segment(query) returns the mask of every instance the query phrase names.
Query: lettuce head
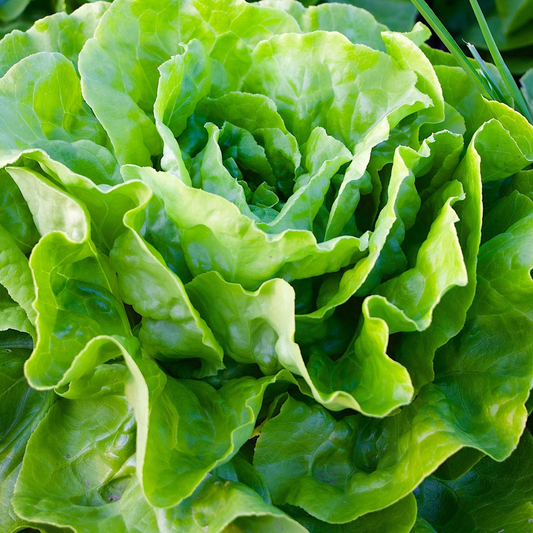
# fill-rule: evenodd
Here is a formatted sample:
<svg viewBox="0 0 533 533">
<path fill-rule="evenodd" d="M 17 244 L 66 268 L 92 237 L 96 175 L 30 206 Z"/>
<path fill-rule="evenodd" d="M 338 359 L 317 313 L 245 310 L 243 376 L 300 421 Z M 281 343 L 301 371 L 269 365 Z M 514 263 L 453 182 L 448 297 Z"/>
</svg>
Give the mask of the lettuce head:
<svg viewBox="0 0 533 533">
<path fill-rule="evenodd" d="M 361 8 L 335 3 L 306 8 L 294 0 L 117 0 L 87 4 L 69 15 L 61 13 L 39 20 L 28 32 L 13 31 L 0 42 L 0 530 L 91 533 L 370 532 L 390 533 L 506 530 L 511 522 L 522 533 L 531 515 L 530 490 L 521 489 L 519 502 L 511 494 L 533 477 L 532 442 L 527 430 L 516 453 L 501 466 L 517 447 L 526 424 L 533 377 L 533 126 L 504 104 L 485 100 L 449 55 L 426 46 L 430 31 L 419 22 L 407 33 L 392 32 Z M 505 489 L 494 495 L 479 479 L 490 479 Z M 492 502 L 492 525 L 483 514 L 484 501 Z"/>
</svg>

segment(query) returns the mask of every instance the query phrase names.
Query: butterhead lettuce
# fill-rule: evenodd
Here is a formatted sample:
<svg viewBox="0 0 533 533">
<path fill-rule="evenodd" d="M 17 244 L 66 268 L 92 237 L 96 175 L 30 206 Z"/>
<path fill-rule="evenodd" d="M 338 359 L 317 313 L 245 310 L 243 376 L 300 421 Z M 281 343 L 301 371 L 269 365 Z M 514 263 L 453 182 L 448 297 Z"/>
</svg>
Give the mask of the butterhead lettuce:
<svg viewBox="0 0 533 533">
<path fill-rule="evenodd" d="M 419 22 L 407 33 L 391 32 L 361 8 L 333 3 L 306 8 L 294 0 L 116 0 L 85 5 L 71 15 L 59 14 L 43 19 L 26 33 L 14 32 L 0 41 L 0 180 L 0 515 L 1 531 L 152 533 L 160 532 L 379 532 L 441 531 L 447 515 L 468 516 L 482 532 L 485 523 L 473 501 L 486 496 L 458 497 L 454 508 L 440 501 L 443 492 L 460 490 L 463 477 L 502 476 L 494 461 L 505 461 L 518 446 L 527 421 L 526 405 L 533 382 L 533 170 L 533 126 L 505 105 L 485 100 L 449 55 L 426 47 L 429 31 Z M 503 530 L 506 508 L 518 509 L 525 528 L 529 502 L 504 491 L 489 496 Z M 509 466 L 532 445 L 527 430 Z M 532 473 L 512 469 L 518 487 Z"/>
</svg>

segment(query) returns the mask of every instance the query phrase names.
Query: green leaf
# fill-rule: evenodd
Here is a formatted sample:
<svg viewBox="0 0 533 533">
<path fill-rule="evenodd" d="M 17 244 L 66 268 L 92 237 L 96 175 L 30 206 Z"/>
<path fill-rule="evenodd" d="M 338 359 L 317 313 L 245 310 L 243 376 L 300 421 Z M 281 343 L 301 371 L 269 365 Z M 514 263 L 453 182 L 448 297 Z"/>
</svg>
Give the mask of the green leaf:
<svg viewBox="0 0 533 533">
<path fill-rule="evenodd" d="M 434 474 L 435 477 L 442 480 L 453 480 L 457 479 L 465 474 L 486 455 L 478 450 L 470 448 L 463 448 L 444 462 L 436 471 Z"/>
<path fill-rule="evenodd" d="M 13 504 L 17 514 L 27 520 L 74 528 L 85 533 L 100 531 L 107 526 L 118 533 L 128 531 L 120 514 L 121 499 L 135 471 L 135 463 L 132 456 L 135 452 L 135 421 L 132 408 L 123 396 L 107 395 L 96 399 L 74 400 L 60 400 L 56 402 L 39 426 L 31 436 L 15 488 Z"/>
<path fill-rule="evenodd" d="M 380 421 L 357 416 L 335 419 L 321 407 L 305 404 L 289 398 L 279 414 L 265 423 L 255 450 L 254 463 L 267 482 L 274 503 L 296 505 L 322 520 L 349 521 L 361 515 L 386 506 L 410 492 L 442 462 L 464 446 L 473 447 L 501 461 L 514 450 L 528 417 L 524 405 L 528 397 L 533 371 L 531 360 L 532 335 L 530 302 L 533 288 L 530 272 L 533 265 L 532 249 L 528 244 L 533 234 L 533 203 L 530 213 L 481 246 L 477 271 L 479 280 L 475 298 L 463 329 L 436 354 L 436 382 L 424 386 L 412 404 L 403 408 L 399 414 Z M 505 289 L 510 283 L 514 287 L 512 295 Z M 390 439 L 401 445 L 389 447 Z M 508 346 L 516 347 L 509 354 Z"/>
<path fill-rule="evenodd" d="M 533 516 L 533 507 L 531 503 L 533 496 L 533 440 L 530 433 L 526 430 L 516 451 L 504 462 L 498 463 L 488 458 L 482 460 L 461 478 L 454 481 L 443 482 L 431 477 L 427 478 L 417 490 L 417 498 L 419 506 L 419 514 L 440 533 L 458 532 L 479 533 L 492 530 L 510 533 L 521 533 L 527 530 Z"/>
<path fill-rule="evenodd" d="M 32 306 L 35 295 L 34 287 L 31 270 L 28 264 L 28 260 L 6 230 L 0 225 L 0 283 L 4 289 L 3 298 L 4 302 L 9 301 L 18 304 L 23 312 L 21 317 L 23 321 L 18 327 L 8 321 L 4 325 L 4 319 L 0 324 L 0 330 L 12 328 L 34 334 L 33 324 L 35 323 L 36 314 Z M 3 309 L 3 316 L 7 312 Z"/>
<path fill-rule="evenodd" d="M 289 533 L 306 533 L 307 530 L 277 508 L 264 502 L 259 495 L 244 484 L 223 480 L 215 476 L 211 476 L 206 479 L 193 494 L 179 506 L 166 510 L 158 510 L 158 525 L 165 526 L 180 533 L 202 533 L 206 530 L 215 533 L 229 533 L 234 531 L 250 533 L 269 533 L 273 531 L 281 531 Z M 153 532 L 159 531 L 158 527 L 154 525 Z"/>
<path fill-rule="evenodd" d="M 225 167 L 223 163 L 222 154 L 219 144 L 219 138 L 220 130 L 216 125 L 207 123 L 206 127 L 208 134 L 208 140 L 206 145 L 202 151 L 195 157 L 193 166 L 194 174 L 192 178 L 193 185 L 207 192 L 224 198 L 238 207 L 239 211 L 253 220 L 257 219 L 252 213 L 246 201 L 244 189 Z"/>
<path fill-rule="evenodd" d="M 112 183 L 117 180 L 118 168 L 113 156 L 106 148 L 107 138 L 101 127 L 82 100 L 79 80 L 71 62 L 59 53 L 40 52 L 29 56 L 16 63 L 0 80 L 0 147 L 2 151 L 0 162 L 1 167 L 11 163 L 25 151 L 32 149 L 42 149 L 52 158 L 71 167 L 73 171 L 89 176 L 97 183 Z"/>
<path fill-rule="evenodd" d="M 399 406 L 410 401 L 412 390 L 406 370 L 381 352 L 371 352 L 375 348 L 370 339 L 363 340 L 336 362 L 328 361 L 326 357 L 312 357 L 306 366 L 299 347 L 294 341 L 295 322 L 294 313 L 294 291 L 285 281 L 277 279 L 266 282 L 254 293 L 247 292 L 239 285 L 226 282 L 215 272 L 199 275 L 186 287 L 193 301 L 229 355 L 240 363 L 257 363 L 264 373 L 273 374 L 283 367 L 306 380 L 300 384 L 301 390 L 330 409 L 336 411 L 351 408 L 372 416 L 383 416 Z M 371 331 L 362 331 L 361 338 L 372 335 Z M 379 395 L 372 394 L 372 390 L 380 390 Z M 219 297 L 213 302 L 213 293 Z"/>
<path fill-rule="evenodd" d="M 79 214 L 74 217 L 85 227 L 90 224 L 92 238 L 102 252 L 108 252 L 113 246 L 115 240 L 124 230 L 123 217 L 126 212 L 133 209 L 150 198 L 150 192 L 144 185 L 139 183 L 121 184 L 111 188 L 95 184 L 91 179 L 72 171 L 69 167 L 54 160 L 41 150 L 18 151 L 12 154 L 11 161 L 21 163 L 19 159 L 30 168 L 38 164 L 42 172 L 46 173 L 47 178 L 37 176 L 25 169 L 16 170 L 17 174 L 22 172 L 29 182 L 27 189 L 29 198 L 33 195 L 32 180 L 36 180 L 36 187 L 48 189 L 40 182 L 50 180 L 56 184 L 55 190 L 67 189 L 68 193 L 64 197 L 71 197 L 70 203 L 80 202 L 90 215 L 86 225 L 82 220 L 84 215 Z M 54 213 L 54 206 L 48 203 L 48 210 L 41 214 L 44 219 L 41 223 L 45 223 L 48 215 L 55 220 L 65 216 L 66 233 L 76 232 L 80 235 L 87 231 L 75 224 L 73 228 L 69 227 L 69 218 L 75 215 L 76 207 L 73 212 Z M 39 199 L 33 198 L 34 213 L 39 212 Z"/>
<path fill-rule="evenodd" d="M 292 279 L 297 276 L 302 278 L 315 276 L 330 271 L 335 271 L 365 254 L 366 238 L 342 237 L 319 245 L 311 232 L 300 230 L 288 230 L 278 235 L 267 234 L 257 228 L 250 219 L 239 212 L 236 206 L 222 198 L 188 186 L 176 177 L 170 174 L 133 166 L 124 166 L 122 171 L 126 180 L 139 179 L 146 183 L 163 202 L 168 216 L 177 225 L 186 260 L 190 270 L 194 275 L 213 270 L 220 272 L 227 281 L 241 283 L 246 289 L 255 289 L 264 281 L 274 276 Z"/>
<path fill-rule="evenodd" d="M 347 171 L 331 210 L 326 231 L 326 238 L 339 234 L 358 205 L 361 192 L 365 193 L 364 173 L 369 161 L 371 151 L 378 142 L 392 144 L 392 154 L 399 144 L 405 144 L 415 149 L 419 149 L 418 130 L 424 123 L 438 123 L 444 119 L 444 105 L 441 88 L 433 68 L 419 48 L 406 36 L 390 32 L 386 32 L 381 35 L 389 54 L 397 63 L 398 67 L 406 73 L 416 72 L 417 76 L 416 88 L 424 97 L 425 105 L 420 105 L 416 118 L 412 116 L 408 118 L 409 141 L 405 142 L 398 140 L 395 136 L 395 127 L 408 113 L 402 108 L 393 112 L 388 110 L 383 114 L 388 115 L 386 122 L 383 118 L 375 128 L 376 133 L 370 133 L 360 146 L 356 146 L 354 151 L 355 157 Z M 424 35 L 428 32 L 424 26 L 417 25 L 414 30 L 414 34 L 420 33 Z M 417 107 L 413 106 L 411 111 L 418 111 Z"/>
<path fill-rule="evenodd" d="M 199 116 L 213 122 L 227 130 L 227 122 L 250 133 L 259 145 L 258 149 L 249 142 L 241 148 L 236 140 L 231 139 L 233 148 L 228 150 L 232 155 L 238 145 L 239 151 L 236 158 L 243 168 L 260 174 L 263 179 L 271 185 L 275 185 L 288 196 L 292 193 L 294 173 L 300 164 L 301 157 L 298 145 L 293 135 L 289 133 L 283 120 L 277 110 L 275 103 L 269 98 L 261 94 L 253 94 L 241 92 L 230 92 L 218 98 L 207 98 L 200 103 L 197 112 Z M 256 162 L 252 168 L 250 158 L 256 154 L 252 152 L 260 152 L 256 156 L 262 155 L 265 159 L 259 168 Z"/>
<path fill-rule="evenodd" d="M 222 350 L 208 327 L 191 304 L 179 277 L 168 268 L 162 255 L 141 237 L 140 232 L 145 221 L 143 216 L 149 199 L 125 214 L 123 219 L 126 230 L 116 241 L 110 255 L 110 263 L 116 273 L 120 295 L 124 302 L 131 305 L 142 317 L 142 325 L 138 334 L 145 351 L 158 360 L 167 361 L 193 360 L 192 367 L 188 369 L 185 361 L 180 366 L 180 375 L 200 377 L 214 374 L 224 367 L 222 360 Z M 195 367 L 198 362 L 202 365 L 199 369 Z"/>
<path fill-rule="evenodd" d="M 168 217 L 164 209 L 163 203 L 157 197 L 152 196 L 146 208 L 145 214 L 146 218 L 140 232 L 143 239 L 160 253 L 168 267 L 181 279 L 183 283 L 187 283 L 193 278 L 187 266 L 177 227 Z"/>
<path fill-rule="evenodd" d="M 294 327 L 294 315 L 292 311 L 294 294 L 290 286 L 282 280 L 276 279 L 265 282 L 258 290 L 252 293 L 244 290 L 240 284 L 226 283 L 218 273 L 213 271 L 196 276 L 193 281 L 186 285 L 186 289 L 195 307 L 210 326 L 223 348 L 225 353 L 239 363 L 256 363 L 265 375 L 274 374 L 284 367 L 299 374 L 298 367 L 303 365 L 297 345 L 293 343 Z M 294 364 L 291 360 L 291 352 L 298 353 L 299 365 Z"/>
<path fill-rule="evenodd" d="M 293 517 L 297 519 L 311 533 L 374 533 L 379 531 L 381 533 L 411 533 L 416 516 L 416 501 L 413 495 L 409 495 L 392 505 L 379 511 L 367 514 L 351 522 L 340 524 L 333 524 L 321 521 L 309 515 L 300 509 L 287 507 Z"/>
<path fill-rule="evenodd" d="M 58 401 L 32 435 L 15 490 L 14 501 L 18 514 L 31 521 L 31 527 L 46 533 L 58 533 L 55 527 L 38 523 L 74 528 L 80 533 L 97 533 L 108 528 L 115 533 L 155 533 L 164 530 L 180 533 L 202 533 L 207 528 L 214 533 L 228 532 L 233 528 L 254 533 L 282 530 L 291 533 L 304 533 L 305 529 L 279 510 L 263 501 L 257 493 L 241 483 L 223 480 L 215 476 L 207 476 L 194 493 L 179 506 L 163 509 L 149 506 L 135 477 L 135 422 L 132 408 L 122 395 L 109 394 L 95 398 Z M 17 524 L 29 525 L 26 521 Z"/>
<path fill-rule="evenodd" d="M 417 13 L 415 9 L 408 1 L 402 0 L 340 0 L 340 3 L 349 3 L 372 13 L 378 22 L 385 25 L 393 31 L 410 31 L 415 22 Z"/>
<path fill-rule="evenodd" d="M 128 400 L 134 405 L 138 426 L 137 447 L 138 475 L 145 495 L 150 503 L 158 507 L 168 507 L 178 504 L 191 495 L 209 471 L 230 460 L 251 436 L 267 385 L 277 380 L 276 376 L 256 380 L 250 377 L 231 380 L 218 391 L 203 381 L 178 380 L 166 375 L 152 360 L 126 357 L 126 361 L 132 375 L 127 387 Z M 161 428 L 168 428 L 165 435 L 161 435 Z M 292 380 L 289 374 L 279 378 Z"/>
<path fill-rule="evenodd" d="M 309 173 L 299 176 L 295 184 L 294 194 L 287 201 L 276 218 L 267 224 L 257 224 L 259 228 L 270 233 L 280 233 L 289 229 L 313 230 L 313 223 L 319 210 L 323 205 L 331 180 L 343 165 L 352 161 L 353 157 L 349 150 L 340 142 L 327 134 L 323 128 L 317 126 L 312 132 L 306 144 L 306 156 L 303 162 Z"/>
<path fill-rule="evenodd" d="M 180 150 L 175 139 L 186 129 L 188 119 L 193 113 L 198 102 L 209 93 L 211 86 L 211 63 L 204 45 L 194 38 L 189 44 L 185 46 L 183 54 L 174 56 L 158 67 L 160 75 L 154 107 L 154 116 L 157 129 L 163 141 L 163 156 L 161 162 L 162 169 L 174 173 L 186 183 L 190 185 L 190 180 L 182 159 Z"/>
<path fill-rule="evenodd" d="M 0 76 L 4 75 L 11 67 L 24 58 L 39 52 L 59 52 L 69 59 L 77 69 L 78 56 L 86 41 L 92 37 L 97 26 L 109 6 L 108 2 L 96 2 L 84 5 L 70 15 L 59 13 L 39 19 L 27 32 L 12 32 L 0 41 Z"/>
<path fill-rule="evenodd" d="M 37 426 L 55 400 L 55 395 L 50 392 L 41 392 L 31 389 L 25 380 L 23 370 L 24 363 L 31 351 L 31 339 L 28 335 L 12 332 L 1 332 L 0 338 L 0 520 L 5 532 L 17 531 L 28 525 L 15 514 L 11 502 L 14 487 L 28 440 L 35 430 Z"/>
<path fill-rule="evenodd" d="M 336 307 L 345 303 L 354 295 L 363 296 L 378 285 L 381 277 L 389 276 L 407 262 L 399 246 L 403 240 L 406 229 L 412 226 L 420 205 L 420 199 L 415 188 L 415 173 L 421 159 L 430 155 L 429 153 L 421 154 L 407 147 L 399 147 L 396 151 L 387 193 L 387 200 L 376 221 L 369 242 L 369 253 L 357 262 L 354 266 L 324 283 L 317 301 L 318 309 L 306 315 L 302 315 L 299 319 L 305 322 L 316 322 L 321 320 Z M 426 151 L 427 147 L 420 150 Z"/>
<path fill-rule="evenodd" d="M 298 26 L 292 17 L 279 10 L 262 8 L 235 0 L 229 1 L 193 2 L 189 0 L 157 1 L 140 0 L 134 4 L 124 1 L 114 2 L 97 28 L 94 38 L 89 40 L 80 56 L 80 69 L 84 96 L 109 135 L 120 163 L 150 165 L 150 156 L 162 154 L 162 143 L 151 117 L 155 101 L 159 75 L 158 67 L 173 56 L 183 53 L 182 46 L 195 38 L 200 39 L 215 64 L 213 78 L 213 91 L 238 90 L 240 81 L 251 64 L 250 49 L 258 42 L 277 32 L 298 31 Z M 218 16 L 222 11 L 226 13 L 223 17 Z M 131 37 L 140 35 L 141 39 Z"/>
<path fill-rule="evenodd" d="M 14 181 L 3 168 L 0 172 L 0 180 L 2 191 L 0 198 L 0 218 L 2 225 L 7 231 L 20 249 L 24 254 L 28 254 L 39 239 L 39 234 L 36 228 L 30 211 L 23 197 Z"/>
<path fill-rule="evenodd" d="M 319 30 L 330 31 L 336 31 L 346 36 L 349 40 L 355 44 L 363 44 L 377 50 L 385 51 L 384 44 L 380 34 L 388 29 L 384 24 L 379 24 L 369 10 L 362 9 L 345 3 L 324 4 L 317 6 L 311 6 L 297 19 L 303 31 L 307 33 Z"/>
<path fill-rule="evenodd" d="M 377 135 L 376 144 L 388 136 L 388 122 L 386 118 L 389 114 L 393 125 L 406 115 L 428 105 L 426 100 L 414 87 L 416 80 L 411 72 L 401 71 L 392 58 L 361 45 L 352 44 L 343 35 L 319 31 L 308 34 L 286 34 L 273 37 L 259 44 L 253 51 L 253 64 L 243 86 L 247 91 L 264 94 L 274 101 L 287 127 L 300 143 L 306 142 L 313 128 L 317 126 L 325 127 L 327 133 L 341 141 L 352 151 L 358 149 L 360 144 L 367 143 Z M 384 102 L 370 96 L 380 90 L 386 90 L 387 98 Z M 312 68 L 312 77 L 305 76 L 308 68 Z M 336 61 L 329 60 L 333 54 Z"/>
<path fill-rule="evenodd" d="M 119 296 L 115 274 L 110 267 L 108 258 L 97 250 L 90 238 L 90 229 L 87 210 L 82 204 L 37 173 L 21 168 L 12 168 L 10 172 L 25 194 L 37 226 L 43 237 L 33 250 L 30 261 L 37 297 L 33 305 L 37 313 L 36 326 L 38 337 L 34 351 L 25 368 L 28 379 L 35 388 L 44 389 L 62 385 L 93 370 L 94 366 L 117 356 L 117 345 L 109 342 L 109 336 L 115 336 L 121 342 L 127 343 L 131 335 L 127 318 Z"/>
</svg>

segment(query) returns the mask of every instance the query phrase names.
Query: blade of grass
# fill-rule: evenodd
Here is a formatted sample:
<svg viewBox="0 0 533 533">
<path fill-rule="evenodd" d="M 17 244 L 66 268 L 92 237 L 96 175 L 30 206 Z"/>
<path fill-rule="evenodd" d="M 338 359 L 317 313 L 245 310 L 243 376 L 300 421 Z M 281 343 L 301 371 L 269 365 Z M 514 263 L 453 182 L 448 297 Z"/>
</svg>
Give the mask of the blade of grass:
<svg viewBox="0 0 533 533">
<path fill-rule="evenodd" d="M 424 0 L 410 0 L 426 20 L 433 30 L 437 34 L 464 71 L 468 74 L 478 87 L 481 93 L 487 98 L 495 99 L 491 89 L 488 83 L 477 71 L 473 66 L 470 61 L 438 18 L 433 11 Z"/>
<path fill-rule="evenodd" d="M 487 82 L 491 85 L 493 92 L 496 96 L 498 101 L 505 103 L 509 106 L 513 108 L 513 101 L 506 97 L 503 93 L 494 77 L 490 71 L 487 65 L 475 47 L 475 46 L 470 43 L 466 42 L 465 43 L 467 47 L 478 64 L 482 72 L 482 75 L 486 78 Z"/>
<path fill-rule="evenodd" d="M 510 71 L 505 63 L 494 39 L 481 9 L 477 0 L 469 0 L 485 40 L 494 62 L 500 73 L 504 82 L 512 96 L 518 111 L 524 115 L 529 122 L 533 123 L 533 113 L 513 77 Z"/>
</svg>

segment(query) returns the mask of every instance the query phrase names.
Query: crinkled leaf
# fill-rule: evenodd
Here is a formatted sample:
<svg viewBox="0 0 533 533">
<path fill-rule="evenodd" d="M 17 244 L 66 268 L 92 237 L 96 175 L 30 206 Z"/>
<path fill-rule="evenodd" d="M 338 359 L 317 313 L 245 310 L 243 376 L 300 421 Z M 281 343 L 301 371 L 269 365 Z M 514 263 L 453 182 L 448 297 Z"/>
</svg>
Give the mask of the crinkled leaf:
<svg viewBox="0 0 533 533">
<path fill-rule="evenodd" d="M 39 239 L 39 234 L 36 228 L 30 211 L 23 197 L 14 181 L 3 168 L 0 172 L 0 180 L 2 191 L 0 198 L 0 218 L 2 226 L 6 229 L 11 237 L 24 254 L 28 254 Z"/>
<path fill-rule="evenodd" d="M 188 370 L 185 362 L 180 367 L 180 373 L 200 377 L 213 374 L 223 367 L 222 358 L 222 350 L 209 329 L 192 306 L 179 277 L 169 269 L 160 254 L 138 234 L 144 222 L 144 214 L 146 202 L 124 215 L 124 223 L 127 229 L 116 241 L 110 255 L 111 265 L 116 272 L 120 294 L 124 301 L 132 306 L 142 317 L 142 325 L 138 334 L 145 350 L 157 359 L 170 361 L 188 359 L 193 359 L 201 364 L 201 368 L 196 368 L 194 363 Z"/>
<path fill-rule="evenodd" d="M 12 163 L 14 158 L 22 151 L 33 149 L 42 149 L 52 158 L 69 166 L 76 172 L 90 176 L 92 180 L 98 183 L 112 183 L 117 180 L 118 169 L 115 159 L 106 148 L 107 138 L 102 128 L 82 100 L 79 79 L 71 62 L 59 53 L 39 52 L 23 59 L 14 65 L 0 80 L 0 147 L 2 151 L 0 159 L 0 167 Z"/>
<path fill-rule="evenodd" d="M 35 172 L 13 168 L 10 173 L 19 182 L 31 209 L 37 226 L 43 237 L 33 251 L 30 262 L 36 289 L 34 307 L 37 312 L 36 326 L 38 337 L 33 354 L 26 365 L 26 374 L 31 384 L 37 388 L 51 388 L 65 383 L 90 371 L 98 364 L 116 356 L 116 345 L 107 343 L 106 336 L 116 336 L 125 342 L 131 335 L 127 318 L 119 296 L 115 274 L 110 267 L 108 258 L 98 251 L 90 239 L 90 227 L 86 208 L 72 197 Z"/>
<path fill-rule="evenodd" d="M 0 41 L 0 76 L 4 75 L 12 66 L 27 56 L 44 51 L 61 53 L 77 67 L 78 56 L 85 42 L 93 36 L 95 29 L 109 6 L 107 2 L 100 1 L 84 5 L 70 15 L 59 13 L 40 19 L 27 32 L 14 31 Z"/>
<path fill-rule="evenodd" d="M 233 204 L 222 198 L 185 185 L 173 175 L 139 167 L 125 166 L 122 170 L 126 179 L 140 179 L 152 188 L 154 194 L 162 200 L 169 218 L 174 221 L 180 234 L 181 243 L 189 269 L 195 275 L 216 269 L 229 281 L 240 282 L 245 288 L 254 289 L 264 281 L 276 275 L 288 279 L 311 277 L 345 266 L 365 253 L 366 238 L 343 237 L 319 244 L 311 232 L 299 230 L 288 230 L 278 235 L 269 235 L 258 229 L 251 219 L 241 214 Z"/>
<path fill-rule="evenodd" d="M 424 386 L 413 403 L 395 416 L 379 421 L 356 416 L 336 420 L 323 409 L 290 399 L 284 404 L 279 415 L 266 422 L 256 447 L 254 463 L 268 484 L 274 503 L 298 505 L 317 518 L 343 522 L 392 503 L 412 490 L 445 459 L 464 446 L 474 447 L 500 461 L 513 452 L 528 416 L 524 407 L 533 379 L 531 309 L 530 303 L 533 287 L 530 271 L 533 266 L 532 248 L 527 245 L 533 234 L 533 204 L 531 212 L 482 246 L 479 257 L 477 293 L 462 332 L 437 352 L 435 382 Z M 511 294 L 506 289 L 510 282 L 515 287 Z M 509 353 L 507 346 L 515 346 L 513 353 Z M 391 438 L 398 445 L 388 447 Z"/>
<path fill-rule="evenodd" d="M 138 425 L 137 446 L 138 476 L 148 501 L 159 507 L 168 507 L 178 504 L 193 493 L 210 470 L 230 460 L 251 435 L 267 385 L 275 381 L 276 377 L 263 378 L 259 380 L 249 377 L 231 380 L 218 391 L 203 381 L 179 380 L 166 375 L 152 360 L 128 357 L 127 361 L 132 377 L 127 388 L 128 399 L 134 405 Z M 161 428 L 167 428 L 165 435 L 161 435 Z"/>
<path fill-rule="evenodd" d="M 294 315 L 294 291 L 285 281 L 277 279 L 266 282 L 254 293 L 246 291 L 239 285 L 227 283 L 217 273 L 207 273 L 196 277 L 187 287 L 193 301 L 229 355 L 237 361 L 243 363 L 257 363 L 264 372 L 269 374 L 285 368 L 306 381 L 300 384 L 302 390 L 330 409 L 336 411 L 351 408 L 373 416 L 383 416 L 399 406 L 410 401 L 412 392 L 409 376 L 404 368 L 379 350 L 380 342 L 367 324 L 355 346 L 336 362 L 324 357 L 312 357 L 306 366 L 299 347 L 294 341 L 295 322 Z M 217 295 L 216 302 L 212 300 L 213 294 Z M 380 391 L 376 395 L 371 391 Z"/>
<path fill-rule="evenodd" d="M 113 3 L 96 30 L 94 38 L 89 40 L 80 56 L 80 67 L 84 96 L 109 134 L 120 163 L 149 164 L 151 155 L 159 155 L 162 150 L 161 140 L 151 119 L 159 76 L 158 67 L 173 56 L 182 53 L 182 46 L 195 38 L 200 39 L 210 55 L 217 63 L 213 77 L 214 87 L 238 89 L 239 81 L 251 65 L 249 47 L 277 32 L 298 31 L 298 26 L 292 17 L 279 10 L 258 8 L 243 1 L 234 0 L 217 5 L 216 1 L 206 2 L 191 0 L 156 1 L 138 0 L 134 3 L 118 0 Z"/>
</svg>

